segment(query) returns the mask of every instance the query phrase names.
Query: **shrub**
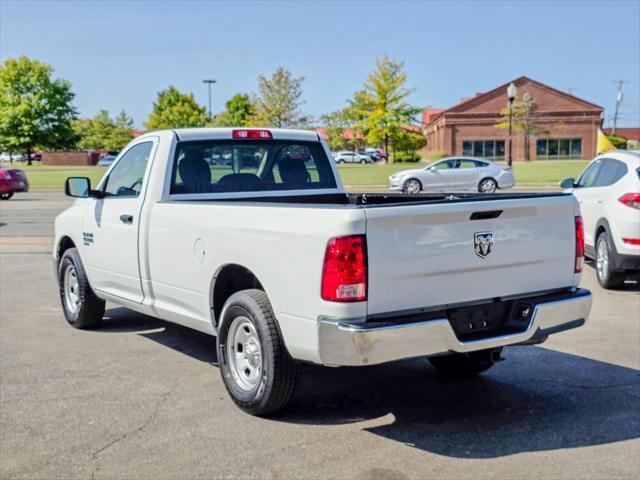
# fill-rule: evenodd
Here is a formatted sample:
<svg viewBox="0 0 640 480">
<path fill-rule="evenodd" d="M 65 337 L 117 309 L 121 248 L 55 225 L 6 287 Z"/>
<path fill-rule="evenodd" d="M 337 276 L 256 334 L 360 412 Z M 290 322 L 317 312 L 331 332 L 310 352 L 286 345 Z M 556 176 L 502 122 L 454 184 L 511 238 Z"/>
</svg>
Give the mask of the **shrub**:
<svg viewBox="0 0 640 480">
<path fill-rule="evenodd" d="M 421 156 L 415 152 L 411 154 L 399 154 L 394 157 L 394 163 L 413 163 L 417 162 L 421 160 Z"/>
<path fill-rule="evenodd" d="M 430 152 L 425 155 L 425 159 L 430 162 L 439 160 L 447 156 L 446 152 Z"/>
</svg>

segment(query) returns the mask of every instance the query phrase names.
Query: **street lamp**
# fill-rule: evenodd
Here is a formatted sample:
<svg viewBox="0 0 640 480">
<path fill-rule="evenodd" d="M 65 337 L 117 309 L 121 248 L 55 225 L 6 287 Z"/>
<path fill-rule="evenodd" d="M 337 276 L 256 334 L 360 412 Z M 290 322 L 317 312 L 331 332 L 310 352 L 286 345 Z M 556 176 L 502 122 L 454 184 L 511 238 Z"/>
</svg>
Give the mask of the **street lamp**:
<svg viewBox="0 0 640 480">
<path fill-rule="evenodd" d="M 508 146 L 509 150 L 508 159 L 508 166 L 511 167 L 513 159 L 512 158 L 512 109 L 513 103 L 517 93 L 517 88 L 513 82 L 507 87 L 507 94 L 509 102 L 509 117 L 508 140 Z"/>
<path fill-rule="evenodd" d="M 211 85 L 216 83 L 216 80 L 210 79 L 204 79 L 203 82 L 204 83 L 208 85 L 208 115 L 210 121 L 212 118 L 211 97 Z"/>
</svg>

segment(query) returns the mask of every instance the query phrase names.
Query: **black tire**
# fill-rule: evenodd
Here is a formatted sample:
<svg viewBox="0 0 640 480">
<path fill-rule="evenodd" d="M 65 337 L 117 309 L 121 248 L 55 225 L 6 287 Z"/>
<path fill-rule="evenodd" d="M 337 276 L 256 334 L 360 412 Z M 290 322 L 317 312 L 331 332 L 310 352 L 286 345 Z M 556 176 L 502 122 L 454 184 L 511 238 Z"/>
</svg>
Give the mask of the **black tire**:
<svg viewBox="0 0 640 480">
<path fill-rule="evenodd" d="M 265 292 L 255 289 L 250 289 L 235 293 L 227 301 L 223 309 L 224 314 L 219 327 L 217 346 L 217 355 L 220 371 L 226 388 L 235 404 L 249 414 L 261 416 L 273 413 L 285 407 L 293 394 L 297 381 L 299 365 L 291 357 L 287 351 L 279 331 L 273 311 Z M 228 338 L 232 323 L 243 316 L 253 325 L 259 338 L 261 350 L 261 362 L 260 377 L 256 386 L 249 390 L 243 388 L 234 377 L 227 354 L 232 355 L 235 350 L 229 350 L 234 340 Z"/>
<path fill-rule="evenodd" d="M 596 239 L 595 258 L 596 276 L 599 284 L 606 289 L 615 289 L 623 286 L 625 278 L 625 273 L 621 271 L 612 270 L 611 261 L 614 253 L 611 240 L 607 231 L 602 231 Z"/>
<path fill-rule="evenodd" d="M 65 317 L 69 324 L 78 329 L 89 329 L 99 325 L 104 315 L 105 307 L 105 301 L 97 297 L 91 288 L 79 255 L 76 248 L 70 248 L 65 251 L 60 262 L 58 270 L 58 278 L 61 302 Z M 70 267 L 74 270 L 77 283 L 79 302 L 75 311 L 68 305 L 65 289 L 65 274 Z"/>
<path fill-rule="evenodd" d="M 497 190 L 498 186 L 496 181 L 494 179 L 490 178 L 484 178 L 479 182 L 478 187 L 478 192 L 483 193 L 493 193 Z"/>
<path fill-rule="evenodd" d="M 484 350 L 467 354 L 462 354 L 456 353 L 433 357 L 429 357 L 428 359 L 432 366 L 442 373 L 449 376 L 462 378 L 474 376 L 487 370 L 495 364 L 500 355 L 502 348 L 496 349 Z"/>
<path fill-rule="evenodd" d="M 9 193 L 0 194 L 0 199 L 5 200 L 7 200 L 11 198 L 14 194 L 13 192 L 7 192 Z"/>
<path fill-rule="evenodd" d="M 404 182 L 403 187 L 403 193 L 408 194 L 414 194 L 419 193 L 421 192 L 423 187 L 421 182 L 418 179 L 414 178 L 409 178 Z M 418 189 L 417 191 L 413 191 L 412 185 L 417 185 Z"/>
</svg>

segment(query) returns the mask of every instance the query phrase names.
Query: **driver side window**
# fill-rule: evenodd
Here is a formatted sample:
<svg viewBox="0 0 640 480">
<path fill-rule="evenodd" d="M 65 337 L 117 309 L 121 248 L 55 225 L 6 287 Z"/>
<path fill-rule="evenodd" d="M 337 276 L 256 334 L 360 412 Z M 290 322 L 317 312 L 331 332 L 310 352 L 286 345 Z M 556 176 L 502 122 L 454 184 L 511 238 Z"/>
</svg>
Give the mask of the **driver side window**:
<svg viewBox="0 0 640 480">
<path fill-rule="evenodd" d="M 601 163 L 599 159 L 590 164 L 588 168 L 584 171 L 577 183 L 577 187 L 585 188 L 594 186 L 595 180 Z"/>
<path fill-rule="evenodd" d="M 442 161 L 432 166 L 437 170 L 439 170 L 454 169 L 456 165 L 456 160 L 445 160 L 447 161 Z"/>
<path fill-rule="evenodd" d="M 153 142 L 144 142 L 131 147 L 118 161 L 110 173 L 105 188 L 105 196 L 112 197 L 137 197 L 142 189 L 144 175 L 151 150 L 153 146 Z"/>
</svg>

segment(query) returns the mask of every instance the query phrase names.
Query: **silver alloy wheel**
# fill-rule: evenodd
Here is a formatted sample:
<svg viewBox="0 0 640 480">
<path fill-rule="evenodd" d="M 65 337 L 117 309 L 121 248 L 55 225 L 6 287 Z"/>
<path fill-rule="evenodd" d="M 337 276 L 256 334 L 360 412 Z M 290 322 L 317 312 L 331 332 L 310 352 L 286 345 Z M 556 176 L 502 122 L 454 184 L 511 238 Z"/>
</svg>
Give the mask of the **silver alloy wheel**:
<svg viewBox="0 0 640 480">
<path fill-rule="evenodd" d="M 254 325 L 246 316 L 238 316 L 232 322 L 229 328 L 227 339 L 227 362 L 231 373 L 238 387 L 246 391 L 251 391 L 259 385 L 262 373 L 262 352 L 260 340 Z"/>
<path fill-rule="evenodd" d="M 404 189 L 405 193 L 414 194 L 419 193 L 421 189 L 421 186 L 418 180 L 413 179 L 409 179 L 405 184 Z"/>
<path fill-rule="evenodd" d="M 602 239 L 598 243 L 596 255 L 596 266 L 599 279 L 606 280 L 609 272 L 609 265 L 608 246 L 606 240 Z"/>
<path fill-rule="evenodd" d="M 495 181 L 491 179 L 484 179 L 480 184 L 480 192 L 485 193 L 491 193 L 495 192 L 497 186 Z"/>
<path fill-rule="evenodd" d="M 64 299 L 67 309 L 72 313 L 76 313 L 80 307 L 81 300 L 79 290 L 79 284 L 76 271 L 73 265 L 68 265 L 64 273 L 63 281 Z"/>
</svg>

